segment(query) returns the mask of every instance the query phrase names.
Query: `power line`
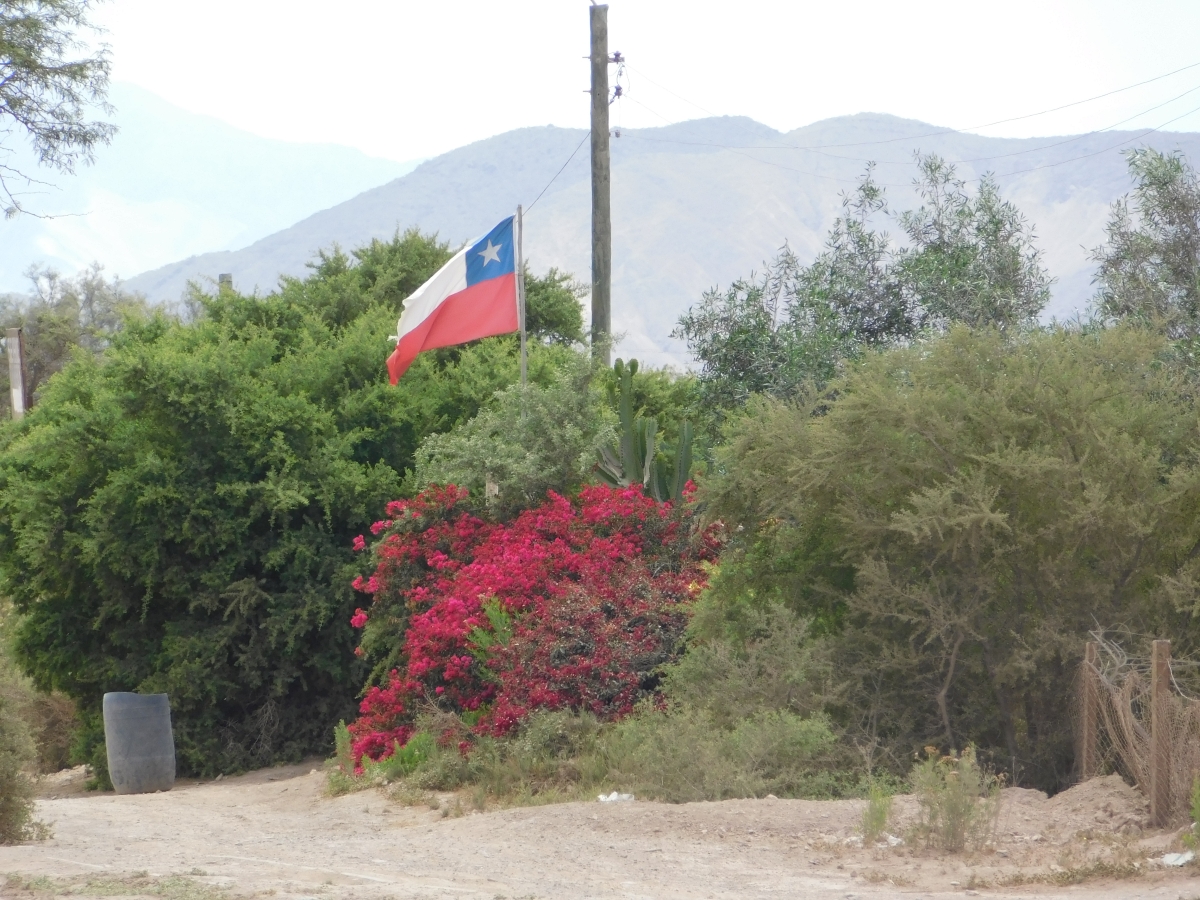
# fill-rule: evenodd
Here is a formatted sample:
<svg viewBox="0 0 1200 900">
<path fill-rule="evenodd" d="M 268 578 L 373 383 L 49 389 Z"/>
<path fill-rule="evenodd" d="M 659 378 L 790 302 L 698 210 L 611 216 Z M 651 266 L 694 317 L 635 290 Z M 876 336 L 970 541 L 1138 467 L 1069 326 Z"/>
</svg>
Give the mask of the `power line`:
<svg viewBox="0 0 1200 900">
<path fill-rule="evenodd" d="M 959 162 L 976 162 L 1007 158 L 1048 149 L 1074 142 L 1109 131 L 1172 103 L 1200 89 L 1200 84 L 1164 102 L 1135 114 L 1112 125 L 1050 144 L 1002 155 L 972 159 L 964 159 Z M 1177 121 L 1182 116 L 1170 121 Z"/>
<path fill-rule="evenodd" d="M 524 210 L 526 214 L 531 210 L 567 167 L 590 136 L 590 130 L 583 135 L 583 137 L 571 154 L 560 168 L 545 186 L 532 203 Z"/>
<path fill-rule="evenodd" d="M 1051 163 L 997 175 L 997 177 L 1005 177 L 1055 167 L 1079 160 L 1097 156 L 1138 140 L 1150 134 L 1160 131 L 1177 121 L 1200 111 L 1200 106 L 1191 110 L 1164 123 L 1118 143 L 1094 152 Z M 980 179 L 972 179 L 977 182 Z"/>
<path fill-rule="evenodd" d="M 759 147 L 737 147 L 704 141 L 682 141 L 667 139 L 645 137 L 635 132 L 629 132 L 625 135 L 636 140 L 693 146 L 708 146 L 726 150 L 745 157 L 761 164 L 774 167 L 815 178 L 831 181 L 841 184 L 857 184 L 858 182 L 835 176 L 799 169 L 769 160 L 761 159 L 743 151 L 750 149 L 763 149 Z M 667 118 L 639 101 L 633 97 L 627 98 L 665 121 L 670 122 Z M 911 185 L 880 182 L 874 182 L 882 186 L 893 187 L 908 187 Z"/>
<path fill-rule="evenodd" d="M 825 149 L 888 144 L 903 141 L 914 141 L 929 137 L 968 132 L 1037 117 L 1099 100 L 1147 85 L 1200 66 L 1197 62 L 1139 82 L 1076 101 L 1036 112 L 966 127 L 962 129 L 944 129 L 917 135 L 877 140 L 812 146 L 783 144 L 731 146 L 709 141 L 685 141 L 650 137 L 626 132 L 629 137 L 644 141 L 692 146 L 708 146 L 733 152 L 759 163 L 815 178 L 846 184 L 856 183 L 846 179 L 800 169 L 750 155 L 747 150 L 789 150 L 817 153 L 833 159 L 861 162 L 878 162 L 870 159 L 823 153 Z M 1200 90 L 1198 85 L 1174 97 L 1111 125 L 1054 143 L 993 156 L 956 160 L 957 163 L 985 162 L 1033 153 L 1072 143 L 1113 129 Z M 1097 155 L 1158 131 L 1196 111 L 1192 111 L 1103 150 L 1052 163 L 1007 173 L 1002 177 L 1056 166 Z M 713 117 L 718 114 L 672 90 L 626 62 L 625 66 L 653 85 Z M 560 168 L 525 210 L 531 210 L 567 167 L 587 140 L 589 132 L 583 138 Z M 674 122 L 630 95 L 628 89 L 621 94 L 670 125 Z M 886 187 L 907 187 L 911 185 L 875 182 Z M 895 161 L 883 161 L 883 164 L 908 165 Z"/>
<path fill-rule="evenodd" d="M 1108 126 L 1052 143 L 1024 149 L 1005 154 L 955 160 L 959 163 L 983 162 L 1034 153 L 1083 140 L 1089 137 L 1109 131 L 1172 103 L 1200 89 L 1200 85 Z M 730 150 L 787 150 L 817 153 L 835 159 L 860 162 L 878 162 L 867 158 L 850 157 L 837 154 L 829 154 L 817 149 L 801 146 L 779 144 L 775 145 L 744 145 L 737 147 L 706 141 L 679 141 L 670 139 L 645 137 L 639 135 L 638 139 L 656 142 L 700 146 L 709 146 Z M 663 116 L 633 98 L 629 98 L 665 121 L 669 121 Z M 920 136 L 908 138 L 888 139 L 887 143 L 899 140 L 918 140 Z M 883 161 L 883 164 L 909 165 L 898 161 Z M 1151 131 L 1158 130 L 1165 126 L 1159 126 Z M 940 132 L 941 134 L 958 132 Z M 1171 122 L 1183 117 L 1178 117 Z"/>
<path fill-rule="evenodd" d="M 829 154 L 810 148 L 783 145 L 775 146 L 747 145 L 736 147 L 709 141 L 683 141 L 660 138 L 652 138 L 630 133 L 636 139 L 654 142 L 696 146 L 708 146 L 733 152 L 766 165 L 771 165 L 813 177 L 847 183 L 845 179 L 800 170 L 767 160 L 762 160 L 743 151 L 750 150 L 765 150 L 784 149 L 815 152 L 830 158 L 861 162 L 875 162 L 868 159 Z M 1050 144 L 993 156 L 955 160 L 954 163 L 974 163 L 1008 158 L 1042 151 L 1075 142 L 1103 133 L 1176 101 L 1200 89 L 1196 86 L 1174 97 L 1118 122 L 1100 129 Z M 1098 155 L 1161 130 L 1167 126 L 1198 111 L 1199 107 L 1157 126 L 1102 150 L 1053 163 L 1007 173 L 1002 177 L 1045 168 L 1054 167 L 1065 163 Z M 631 97 L 633 101 L 665 121 L 670 120 Z M 911 186 L 877 182 L 880 186 L 899 187 Z M 966 183 L 976 182 L 981 179 L 969 179 Z M 909 164 L 891 161 L 891 164 Z"/>
<path fill-rule="evenodd" d="M 1029 119 L 1081 105 L 1131 90 L 1172 76 L 1200 66 L 1200 61 L 1158 76 L 1087 98 L 1036 112 L 966 127 L 961 129 L 944 129 L 919 135 L 869 141 L 840 143 L 815 146 L 788 146 L 787 149 L 798 149 L 818 151 L 822 149 L 876 145 L 908 140 L 918 140 L 929 137 L 953 133 L 965 133 L 1002 124 Z M 712 116 L 718 116 L 714 112 L 684 97 L 652 79 L 642 71 L 629 66 L 631 70 L 637 71 L 641 77 L 680 100 Z"/>
<path fill-rule="evenodd" d="M 1175 102 L 1200 89 L 1200 84 L 1178 95 L 1110 125 L 1052 143 L 1024 149 L 1005 154 L 973 158 L 956 159 L 957 163 L 985 162 L 1000 159 L 1004 159 L 1037 152 L 1072 143 L 1113 130 L 1122 125 L 1142 117 L 1156 110 Z M 836 158 L 870 163 L 872 160 L 826 154 Z M 903 164 L 893 161 L 885 161 L 884 164 Z M 753 149 L 776 149 L 767 147 Z M 1184 117 L 1176 117 L 1172 122 Z M 1150 130 L 1155 131 L 1163 126 Z"/>
</svg>

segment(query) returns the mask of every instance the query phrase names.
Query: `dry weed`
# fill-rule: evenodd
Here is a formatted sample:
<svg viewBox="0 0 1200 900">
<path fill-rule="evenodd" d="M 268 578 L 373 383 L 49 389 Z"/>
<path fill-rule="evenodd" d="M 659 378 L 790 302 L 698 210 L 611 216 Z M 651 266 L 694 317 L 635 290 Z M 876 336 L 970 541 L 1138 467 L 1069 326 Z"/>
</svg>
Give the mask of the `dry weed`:
<svg viewBox="0 0 1200 900">
<path fill-rule="evenodd" d="M 94 898 L 134 898 L 154 897 L 169 900 L 228 900 L 229 894 L 225 888 L 209 885 L 184 876 L 150 877 L 145 873 L 137 873 L 124 877 L 99 878 L 90 876 L 71 878 L 54 878 L 43 876 L 28 878 L 18 875 L 7 875 L 4 884 L 4 896 L 28 900 L 50 900 L 54 898 L 72 898 L 76 900 L 90 900 Z"/>
</svg>

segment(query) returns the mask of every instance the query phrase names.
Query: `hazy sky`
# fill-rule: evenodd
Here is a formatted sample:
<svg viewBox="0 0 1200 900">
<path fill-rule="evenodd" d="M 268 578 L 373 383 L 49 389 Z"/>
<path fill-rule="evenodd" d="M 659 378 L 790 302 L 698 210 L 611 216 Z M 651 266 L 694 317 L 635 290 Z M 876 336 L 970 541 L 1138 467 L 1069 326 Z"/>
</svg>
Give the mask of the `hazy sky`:
<svg viewBox="0 0 1200 900">
<path fill-rule="evenodd" d="M 1200 62 L 1200 3 L 1195 0 L 990 0 L 890 0 L 863 2 L 613 0 L 609 9 L 610 47 L 628 57 L 628 96 L 613 113 L 614 123 L 636 128 L 713 114 L 742 114 L 785 131 L 830 116 L 873 110 L 963 129 L 1057 107 Z M 143 86 L 185 109 L 215 117 L 260 135 L 294 141 L 342 143 L 396 161 L 426 157 L 517 127 L 535 125 L 587 126 L 588 3 L 577 0 L 339 0 L 109 0 L 97 13 L 113 50 L 114 78 Z M 1147 85 L 1062 111 L 979 130 L 999 137 L 1076 133 L 1114 126 L 1200 130 L 1200 72 L 1200 66 Z"/>
</svg>

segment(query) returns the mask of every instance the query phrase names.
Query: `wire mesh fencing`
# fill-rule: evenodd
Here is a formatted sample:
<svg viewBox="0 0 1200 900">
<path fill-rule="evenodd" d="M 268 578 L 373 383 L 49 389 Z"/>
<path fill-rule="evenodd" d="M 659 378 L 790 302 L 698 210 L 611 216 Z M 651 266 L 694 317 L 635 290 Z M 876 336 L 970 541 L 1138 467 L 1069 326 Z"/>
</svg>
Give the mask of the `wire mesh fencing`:
<svg viewBox="0 0 1200 900">
<path fill-rule="evenodd" d="M 1119 643 L 1098 635 L 1086 645 L 1079 683 L 1080 707 L 1077 751 L 1081 776 L 1086 779 L 1105 771 L 1118 771 L 1149 798 L 1151 825 L 1163 827 L 1188 821 L 1193 780 L 1200 772 L 1200 699 L 1186 695 L 1175 679 L 1168 640 L 1154 641 L 1150 658 L 1130 656 Z"/>
</svg>

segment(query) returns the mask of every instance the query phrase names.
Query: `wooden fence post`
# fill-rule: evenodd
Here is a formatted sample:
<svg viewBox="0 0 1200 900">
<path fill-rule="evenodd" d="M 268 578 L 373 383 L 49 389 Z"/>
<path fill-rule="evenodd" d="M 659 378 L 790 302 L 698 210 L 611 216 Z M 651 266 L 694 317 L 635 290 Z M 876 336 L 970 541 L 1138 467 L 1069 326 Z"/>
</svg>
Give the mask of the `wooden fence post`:
<svg viewBox="0 0 1200 900">
<path fill-rule="evenodd" d="M 1096 669 L 1098 662 L 1098 642 L 1090 641 L 1085 644 L 1085 654 L 1081 674 L 1082 704 L 1080 761 L 1081 779 L 1085 780 L 1096 776 L 1098 768 L 1098 705 L 1099 700 L 1096 681 Z"/>
<path fill-rule="evenodd" d="M 26 389 L 25 366 L 22 328 L 7 328 L 6 351 L 9 367 L 11 410 L 11 414 L 14 421 L 22 419 L 27 409 L 28 393 Z"/>
<path fill-rule="evenodd" d="M 1152 652 L 1151 677 L 1152 682 L 1151 697 L 1150 812 L 1151 826 L 1162 827 L 1168 824 L 1170 809 L 1171 730 L 1170 725 L 1170 640 L 1154 640 Z"/>
</svg>

